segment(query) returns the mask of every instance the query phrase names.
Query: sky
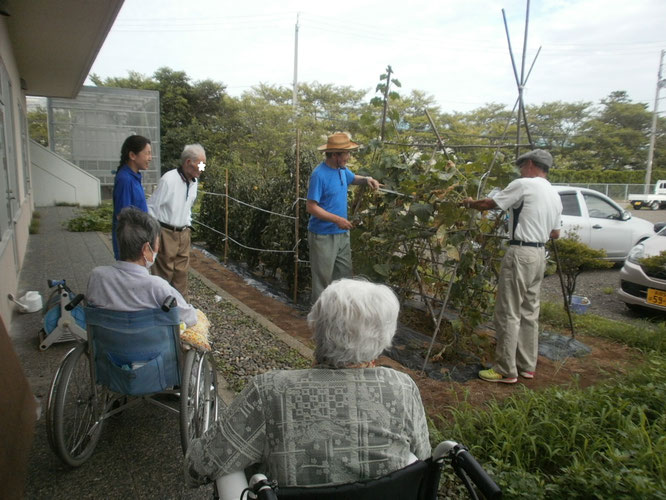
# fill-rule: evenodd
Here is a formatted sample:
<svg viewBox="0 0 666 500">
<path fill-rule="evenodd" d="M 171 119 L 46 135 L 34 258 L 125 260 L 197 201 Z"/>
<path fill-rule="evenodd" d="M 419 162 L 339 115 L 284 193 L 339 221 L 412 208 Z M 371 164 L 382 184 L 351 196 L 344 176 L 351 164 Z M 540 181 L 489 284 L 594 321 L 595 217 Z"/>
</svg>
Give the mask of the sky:
<svg viewBox="0 0 666 500">
<path fill-rule="evenodd" d="M 518 76 L 525 74 L 524 100 L 527 105 L 553 101 L 597 103 L 615 90 L 625 90 L 633 102 L 644 102 L 653 110 L 661 51 L 666 49 L 666 0 L 533 0 L 530 4 L 524 71 L 522 62 L 527 0 L 342 0 L 322 2 L 318 0 L 186 0 L 126 0 L 90 71 L 102 77 L 125 77 L 131 69 L 149 77 L 162 66 L 185 72 L 194 81 L 211 79 L 225 85 L 229 94 L 236 97 L 260 83 L 291 87 L 294 79 L 294 34 L 298 17 L 298 80 L 367 89 L 371 99 L 380 75 L 391 65 L 406 94 L 416 89 L 432 96 L 443 112 L 466 112 L 490 103 L 500 103 L 512 108 L 518 95 L 502 14 L 504 8 Z M 666 91 L 661 91 L 660 111 L 666 111 Z"/>
</svg>

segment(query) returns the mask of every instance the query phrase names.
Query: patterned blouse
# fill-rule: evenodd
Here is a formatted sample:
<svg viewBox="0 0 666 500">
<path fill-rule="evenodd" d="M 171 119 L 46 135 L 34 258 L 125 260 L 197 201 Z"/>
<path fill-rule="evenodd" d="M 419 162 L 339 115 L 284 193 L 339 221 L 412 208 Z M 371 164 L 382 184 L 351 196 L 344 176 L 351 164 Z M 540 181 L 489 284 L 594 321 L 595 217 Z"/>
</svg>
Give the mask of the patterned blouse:
<svg viewBox="0 0 666 500">
<path fill-rule="evenodd" d="M 349 482 L 359 479 L 379 477 L 408 465 L 410 452 L 420 459 L 427 459 L 431 454 L 427 424 L 418 388 L 408 375 L 389 368 L 338 369 L 316 368 L 303 370 L 273 371 L 254 377 L 212 428 L 202 437 L 191 444 L 185 460 L 186 480 L 193 486 L 212 481 L 223 475 L 242 470 L 253 464 L 260 464 L 260 471 L 283 486 L 315 486 Z"/>
</svg>

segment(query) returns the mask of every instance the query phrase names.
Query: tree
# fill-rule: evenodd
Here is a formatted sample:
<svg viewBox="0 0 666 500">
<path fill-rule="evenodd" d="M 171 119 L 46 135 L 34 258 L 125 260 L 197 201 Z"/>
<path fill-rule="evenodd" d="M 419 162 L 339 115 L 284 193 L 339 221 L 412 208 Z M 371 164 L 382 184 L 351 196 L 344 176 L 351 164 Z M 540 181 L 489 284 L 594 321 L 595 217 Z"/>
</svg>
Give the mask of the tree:
<svg viewBox="0 0 666 500">
<path fill-rule="evenodd" d="M 643 166 L 646 162 L 651 120 L 651 115 L 647 109 L 647 105 L 643 103 L 632 103 L 625 91 L 614 91 L 606 98 L 601 100 L 601 109 L 597 115 L 581 126 L 580 133 L 574 138 L 572 146 L 571 161 L 585 168 L 596 168 L 606 170 L 618 170 L 627 167 L 636 169 Z"/>
<path fill-rule="evenodd" d="M 554 101 L 535 106 L 528 106 L 526 112 L 528 119 L 528 123 L 533 141 L 537 147 L 548 150 L 554 157 L 557 168 L 569 168 L 570 166 L 567 152 L 572 146 L 575 139 L 590 116 L 592 103 L 588 102 L 566 103 L 559 101 Z"/>
<path fill-rule="evenodd" d="M 36 109 L 29 111 L 27 116 L 28 120 L 29 137 L 45 147 L 48 147 L 48 138 L 47 115 L 46 109 L 39 105 Z"/>
<path fill-rule="evenodd" d="M 208 160 L 227 161 L 230 157 L 230 152 L 239 130 L 239 123 L 237 119 L 238 105 L 226 95 L 223 83 L 206 80 L 192 83 L 185 72 L 163 67 L 157 70 L 151 78 L 130 70 L 127 78 L 108 78 L 104 80 L 94 74 L 90 77 L 95 85 L 160 91 L 160 129 L 162 172 L 178 166 L 181 151 L 186 144 L 198 142 L 202 144 L 206 150 Z"/>
<path fill-rule="evenodd" d="M 555 249 L 552 248 L 553 244 L 553 239 L 549 243 L 551 253 L 556 254 L 559 261 L 560 269 L 565 279 L 565 289 L 567 302 L 571 305 L 571 299 L 574 294 L 578 277 L 583 271 L 597 269 L 604 269 L 612 267 L 614 263 L 602 259 L 606 256 L 605 250 L 596 250 L 581 242 L 578 236 L 574 233 L 570 233 L 565 237 L 554 240 Z"/>
</svg>

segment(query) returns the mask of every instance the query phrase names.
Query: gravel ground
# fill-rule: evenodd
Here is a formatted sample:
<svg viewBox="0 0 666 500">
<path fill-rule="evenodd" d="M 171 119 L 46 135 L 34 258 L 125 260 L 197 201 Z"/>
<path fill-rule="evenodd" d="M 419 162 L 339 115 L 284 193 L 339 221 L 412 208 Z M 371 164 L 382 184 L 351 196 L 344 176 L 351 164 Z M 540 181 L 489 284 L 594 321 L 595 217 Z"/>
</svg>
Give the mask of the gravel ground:
<svg viewBox="0 0 666 500">
<path fill-rule="evenodd" d="M 591 302 L 587 312 L 619 321 L 628 321 L 642 317 L 640 315 L 628 310 L 616 293 L 619 286 L 619 266 L 610 269 L 585 272 L 580 275 L 578 279 L 575 294 L 588 297 Z M 559 304 L 563 304 L 563 296 L 559 276 L 555 274 L 545 278 L 542 287 L 542 300 Z"/>
<path fill-rule="evenodd" d="M 224 299 L 217 301 L 215 292 L 198 279 L 190 275 L 189 282 L 189 291 L 191 303 L 205 312 L 212 325 L 208 335 L 213 348 L 213 355 L 218 369 L 229 385 L 230 389 L 236 392 L 240 391 L 252 376 L 274 369 L 292 369 L 311 367 L 311 362 L 295 350 L 287 346 L 268 330 Z"/>
<path fill-rule="evenodd" d="M 653 312 L 648 310 L 639 313 L 628 310 L 624 303 L 618 298 L 617 291 L 619 284 L 619 272 L 621 268 L 621 263 L 612 268 L 604 270 L 598 270 L 582 273 L 578 279 L 575 293 L 589 298 L 591 302 L 588 313 L 610 318 L 619 321 L 633 321 L 641 319 L 647 319 L 651 321 L 666 321 L 666 315 L 659 312 Z M 554 274 L 545 278 L 542 287 L 542 299 L 556 303 L 563 303 L 561 286 L 558 275 Z M 633 217 L 639 217 L 653 223 L 666 221 L 666 210 L 643 210 L 637 211 L 629 209 Z"/>
</svg>

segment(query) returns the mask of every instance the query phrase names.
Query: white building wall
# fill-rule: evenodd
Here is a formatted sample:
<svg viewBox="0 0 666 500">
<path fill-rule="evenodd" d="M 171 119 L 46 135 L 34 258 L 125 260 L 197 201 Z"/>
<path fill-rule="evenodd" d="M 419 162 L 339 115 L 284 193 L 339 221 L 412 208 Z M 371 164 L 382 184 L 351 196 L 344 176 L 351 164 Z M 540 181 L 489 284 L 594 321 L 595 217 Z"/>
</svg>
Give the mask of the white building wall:
<svg viewBox="0 0 666 500">
<path fill-rule="evenodd" d="M 30 140 L 30 155 L 32 166 L 32 185 L 35 206 L 52 206 L 59 203 L 74 203 L 84 206 L 98 206 L 101 201 L 100 179 L 92 175 L 32 140 Z"/>
<path fill-rule="evenodd" d="M 0 173 L 6 182 L 8 176 L 15 180 L 15 185 L 10 185 L 13 189 L 11 196 L 16 198 L 8 204 L 8 194 L 0 191 L 0 203 L 11 207 L 2 226 L 0 237 L 0 317 L 7 327 L 11 322 L 12 305 L 7 298 L 8 294 L 16 295 L 17 291 L 19 274 L 25 255 L 33 206 L 30 186 L 29 169 L 23 168 L 30 159 L 25 157 L 28 149 L 23 147 L 23 138 L 20 113 L 25 113 L 27 109 L 25 95 L 21 87 L 21 81 L 16 64 L 12 45 L 9 38 L 5 17 L 0 16 L 0 63 L 4 68 L 8 77 L 7 86 L 11 86 L 11 95 L 3 95 L 5 138 L 9 142 L 6 147 L 12 151 L 7 160 L 7 169 L 0 165 Z"/>
</svg>

